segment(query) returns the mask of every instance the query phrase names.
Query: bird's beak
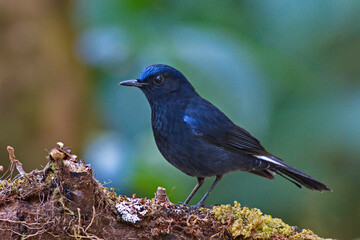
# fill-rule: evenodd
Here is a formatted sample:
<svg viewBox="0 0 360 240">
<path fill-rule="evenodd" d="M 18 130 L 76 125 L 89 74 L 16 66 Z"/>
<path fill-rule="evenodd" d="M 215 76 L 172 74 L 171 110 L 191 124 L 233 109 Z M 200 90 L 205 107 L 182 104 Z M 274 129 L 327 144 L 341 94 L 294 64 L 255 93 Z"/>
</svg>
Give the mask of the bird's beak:
<svg viewBox="0 0 360 240">
<path fill-rule="evenodd" d="M 148 85 L 148 83 L 143 83 L 139 82 L 136 78 L 135 80 L 128 80 L 120 82 L 118 85 L 126 86 L 141 87 Z"/>
</svg>

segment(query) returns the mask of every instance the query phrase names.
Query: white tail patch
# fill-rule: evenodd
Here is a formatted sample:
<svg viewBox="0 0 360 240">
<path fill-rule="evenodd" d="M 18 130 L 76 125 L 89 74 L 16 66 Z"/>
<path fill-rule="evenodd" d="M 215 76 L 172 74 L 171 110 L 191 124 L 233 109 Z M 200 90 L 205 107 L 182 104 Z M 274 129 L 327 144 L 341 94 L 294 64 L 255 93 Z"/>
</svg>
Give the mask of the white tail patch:
<svg viewBox="0 0 360 240">
<path fill-rule="evenodd" d="M 258 155 L 254 155 L 256 158 L 267 161 L 268 162 L 269 162 L 273 163 L 277 165 L 284 166 L 284 165 L 279 162 L 272 159 L 266 156 Z"/>
</svg>

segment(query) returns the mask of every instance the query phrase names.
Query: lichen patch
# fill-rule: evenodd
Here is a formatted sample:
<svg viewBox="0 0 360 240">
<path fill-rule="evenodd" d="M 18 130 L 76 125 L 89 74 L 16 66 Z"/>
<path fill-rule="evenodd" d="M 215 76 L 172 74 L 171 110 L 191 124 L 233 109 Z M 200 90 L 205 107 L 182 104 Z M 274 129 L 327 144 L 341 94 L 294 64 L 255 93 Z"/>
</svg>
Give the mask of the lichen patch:
<svg viewBox="0 0 360 240">
<path fill-rule="evenodd" d="M 132 199 L 127 199 L 115 204 L 115 207 L 118 213 L 120 214 L 123 221 L 133 223 L 139 222 L 141 219 L 141 217 L 145 216 L 148 211 L 149 211 L 144 203 L 144 199 L 134 198 L 130 198 Z M 150 204 L 151 200 L 147 200 L 146 204 Z"/>
<path fill-rule="evenodd" d="M 228 205 L 214 206 L 212 210 L 215 218 L 225 224 L 229 224 L 227 229 L 234 238 L 240 237 L 245 239 L 249 238 L 254 239 L 305 239 L 309 240 L 318 239 L 322 239 L 309 230 L 300 230 L 296 227 L 288 225 L 278 218 L 274 218 L 269 215 L 263 214 L 259 209 L 255 208 L 250 209 L 247 206 L 241 207 L 240 203 L 235 201 L 234 206 Z"/>
</svg>

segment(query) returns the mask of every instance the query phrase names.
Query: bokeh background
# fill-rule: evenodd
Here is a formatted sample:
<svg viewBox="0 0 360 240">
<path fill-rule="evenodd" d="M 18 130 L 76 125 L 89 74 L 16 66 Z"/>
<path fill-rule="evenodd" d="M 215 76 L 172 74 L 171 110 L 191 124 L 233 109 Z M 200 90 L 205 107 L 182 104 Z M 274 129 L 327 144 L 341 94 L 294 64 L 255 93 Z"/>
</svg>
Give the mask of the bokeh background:
<svg viewBox="0 0 360 240">
<path fill-rule="evenodd" d="M 152 197 L 158 185 L 166 188 L 172 202 L 183 201 L 196 183 L 196 179 L 183 174 L 166 162 L 157 150 L 151 131 L 149 105 L 139 89 L 116 86 L 119 81 L 136 78 L 145 66 L 157 63 L 164 63 L 175 67 L 185 74 L 201 95 L 223 110 L 232 120 L 253 133 L 269 151 L 330 186 L 335 192 L 320 193 L 298 188 L 280 177 L 273 182 L 242 172 L 237 172 L 226 175 L 208 199 L 207 204 L 239 202 L 243 205 L 260 208 L 264 212 L 301 228 L 309 228 L 321 236 L 342 239 L 359 239 L 360 233 L 360 1 L 255 1 L 146 1 L 142 0 L 130 1 L 46 1 L 14 1 L 0 0 L 0 164 L 8 167 L 7 145 L 12 145 L 27 171 L 46 165 L 46 150 L 54 147 L 57 141 L 62 141 L 94 168 L 96 177 L 121 194 L 136 194 L 142 197 Z M 193 200 L 194 205 L 214 180 L 210 178 Z"/>
</svg>

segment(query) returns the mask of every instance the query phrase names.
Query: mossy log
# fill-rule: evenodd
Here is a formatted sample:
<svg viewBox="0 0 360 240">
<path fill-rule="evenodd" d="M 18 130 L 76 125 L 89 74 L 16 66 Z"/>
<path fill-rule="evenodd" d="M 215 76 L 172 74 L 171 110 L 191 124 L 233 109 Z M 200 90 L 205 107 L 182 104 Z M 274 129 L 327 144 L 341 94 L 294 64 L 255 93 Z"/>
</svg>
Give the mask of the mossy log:
<svg viewBox="0 0 360 240">
<path fill-rule="evenodd" d="M 93 176 L 91 167 L 80 160 L 60 143 L 58 147 L 51 150 L 48 158 L 49 162 L 43 170 L 35 170 L 30 173 L 26 173 L 22 170 L 20 161 L 16 160 L 12 148 L 8 147 L 11 163 L 10 174 L 16 166 L 21 175 L 0 180 L 0 229 L 1 239 L 211 239 L 322 239 L 309 230 L 303 230 L 285 223 L 281 220 L 267 215 L 263 215 L 259 209 L 250 209 L 235 202 L 234 206 L 224 205 L 196 209 L 183 205 L 177 205 L 170 202 L 167 197 L 165 189 L 159 187 L 154 199 L 121 196 L 99 183 Z"/>
</svg>

